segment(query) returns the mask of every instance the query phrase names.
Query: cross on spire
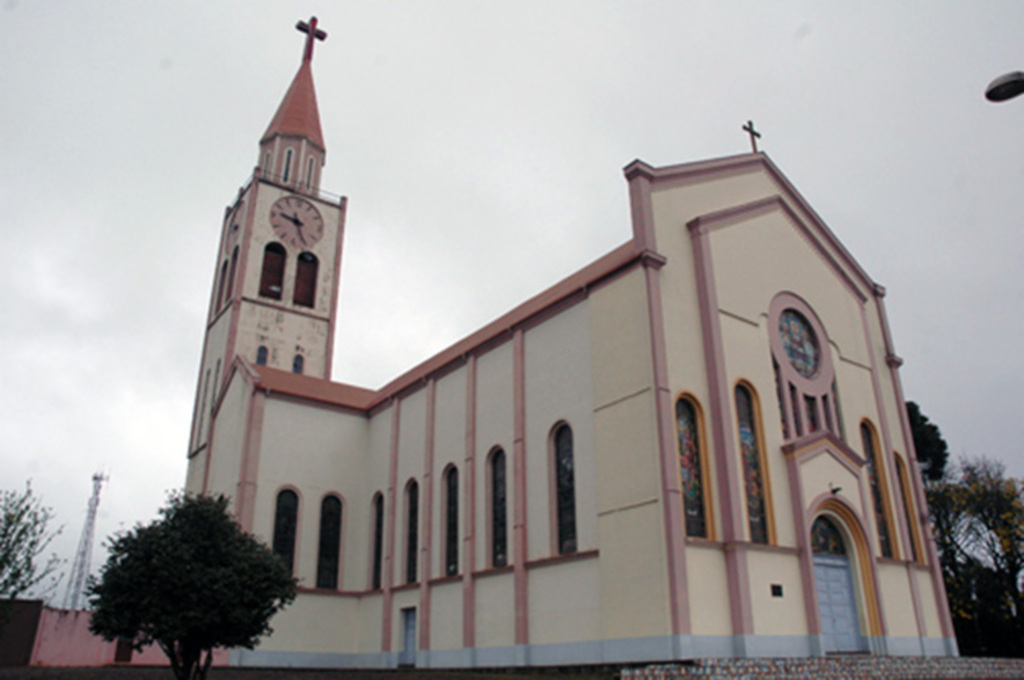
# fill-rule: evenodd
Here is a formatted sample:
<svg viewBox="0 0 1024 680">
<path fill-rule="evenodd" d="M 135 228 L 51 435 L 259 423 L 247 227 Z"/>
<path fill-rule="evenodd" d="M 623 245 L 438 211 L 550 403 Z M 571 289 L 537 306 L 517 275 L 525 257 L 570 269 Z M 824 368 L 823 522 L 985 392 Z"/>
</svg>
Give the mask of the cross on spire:
<svg viewBox="0 0 1024 680">
<path fill-rule="evenodd" d="M 313 56 L 314 41 L 317 40 L 323 41 L 328 37 L 325 31 L 317 29 L 318 19 L 313 15 L 308 23 L 300 20 L 296 25 L 296 29 L 307 34 L 304 51 L 303 62 L 311 61 Z"/>
<path fill-rule="evenodd" d="M 749 134 L 753 153 L 758 153 L 757 140 L 761 137 L 761 133 L 756 131 L 752 121 L 748 120 L 747 124 L 741 128 Z"/>
</svg>

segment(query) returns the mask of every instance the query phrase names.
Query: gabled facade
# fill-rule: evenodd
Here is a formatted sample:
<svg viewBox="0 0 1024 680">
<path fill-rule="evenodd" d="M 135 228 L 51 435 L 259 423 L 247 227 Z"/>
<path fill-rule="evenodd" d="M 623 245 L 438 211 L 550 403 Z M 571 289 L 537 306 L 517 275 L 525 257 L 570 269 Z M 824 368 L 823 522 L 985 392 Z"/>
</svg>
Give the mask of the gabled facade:
<svg viewBox="0 0 1024 680">
<path fill-rule="evenodd" d="M 275 633 L 255 651 L 232 651 L 232 663 L 263 666 L 480 667 L 642 662 L 717 656 L 811 656 L 840 651 L 900 655 L 957 654 L 908 424 L 880 286 L 873 282 L 767 156 L 757 153 L 657 169 L 637 160 L 624 169 L 632 210 L 631 237 L 623 245 L 378 390 L 330 382 L 329 363 L 345 204 L 257 174 L 240 196 L 245 226 L 237 241 L 246 259 L 228 312 L 211 312 L 203 370 L 219 358 L 221 378 L 204 406 L 203 372 L 197 396 L 197 433 L 189 456 L 188 491 L 231 495 L 239 522 L 269 543 L 300 579 L 300 598 L 274 620 Z M 271 205 L 292 198 L 308 201 L 325 217 L 317 259 L 326 264 L 313 309 L 297 309 L 286 287 L 281 300 L 267 298 L 257 260 L 277 243 L 290 263 L 303 252 L 273 228 Z M 290 353 L 313 346 L 324 355 L 316 370 L 291 371 Z M 324 150 L 307 130 L 296 149 Z M 265 167 L 279 168 L 282 135 Z M 279 353 L 260 354 L 261 341 Z"/>
</svg>

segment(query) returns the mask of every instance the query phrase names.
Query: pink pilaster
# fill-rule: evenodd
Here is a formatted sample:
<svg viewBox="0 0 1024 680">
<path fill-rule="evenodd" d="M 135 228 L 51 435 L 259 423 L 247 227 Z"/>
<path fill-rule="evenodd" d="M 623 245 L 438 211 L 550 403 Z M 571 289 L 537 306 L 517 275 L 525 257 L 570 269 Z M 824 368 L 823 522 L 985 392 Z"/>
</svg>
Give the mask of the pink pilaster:
<svg viewBox="0 0 1024 680">
<path fill-rule="evenodd" d="M 395 536 L 396 532 L 397 486 L 401 400 L 396 398 L 392 404 L 391 440 L 390 444 L 387 497 L 387 508 L 385 522 L 386 527 L 385 532 L 386 536 L 381 584 L 383 589 L 382 606 L 382 651 L 387 652 L 391 651 L 393 610 L 392 604 L 393 598 Z"/>
<path fill-rule="evenodd" d="M 466 370 L 467 377 L 466 392 L 465 456 L 464 461 L 465 525 L 463 541 L 463 646 L 468 649 L 475 647 L 475 583 L 473 577 L 476 567 L 476 517 L 475 488 L 476 474 L 475 467 L 476 456 L 476 419 L 477 359 L 475 355 L 470 355 L 467 361 Z"/>
<path fill-rule="evenodd" d="M 528 557 L 526 495 L 526 452 L 525 435 L 526 431 L 525 392 L 525 339 L 523 329 L 517 329 L 513 334 L 514 430 L 513 477 L 514 493 L 513 555 L 514 565 L 515 639 L 516 645 L 527 645 L 529 640 L 528 585 L 526 565 Z"/>
<path fill-rule="evenodd" d="M 340 273 L 342 258 L 344 234 L 344 229 L 347 211 L 347 197 L 342 197 L 339 202 L 339 212 L 334 261 L 333 286 L 330 302 L 327 339 L 325 349 L 325 379 L 330 379 L 332 374 L 333 360 L 333 351 L 337 329 L 337 307 L 340 285 Z"/>
<path fill-rule="evenodd" d="M 698 217 L 687 225 L 691 235 L 701 320 L 704 354 L 710 402 L 710 419 L 712 426 L 714 459 L 717 463 L 718 496 L 720 500 L 727 579 L 730 595 L 730 609 L 733 635 L 745 635 L 753 633 L 753 617 L 747 569 L 745 515 L 740 494 L 742 487 L 734 433 L 730 389 L 725 368 L 723 346 L 710 244 L 709 234 Z"/>
<path fill-rule="evenodd" d="M 236 499 L 236 518 L 243 531 L 252 532 L 254 527 L 254 517 L 260 449 L 266 396 L 264 391 L 253 389 L 246 415 L 246 422 Z"/>
<path fill-rule="evenodd" d="M 419 648 L 430 649 L 430 624 L 431 588 L 430 583 L 432 563 L 434 489 L 433 475 L 435 444 L 436 380 L 432 378 L 426 384 L 426 410 L 423 488 L 422 523 L 419 564 Z"/>
</svg>

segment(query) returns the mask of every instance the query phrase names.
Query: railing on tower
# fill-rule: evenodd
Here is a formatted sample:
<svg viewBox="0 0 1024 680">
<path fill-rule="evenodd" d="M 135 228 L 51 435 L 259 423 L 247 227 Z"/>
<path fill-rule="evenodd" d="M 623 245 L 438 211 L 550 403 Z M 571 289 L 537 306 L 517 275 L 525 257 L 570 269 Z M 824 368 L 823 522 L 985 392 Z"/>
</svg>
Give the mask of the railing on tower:
<svg viewBox="0 0 1024 680">
<path fill-rule="evenodd" d="M 285 182 L 282 176 L 264 172 L 258 165 L 253 171 L 252 175 L 243 186 L 243 192 L 248 189 L 251 184 L 254 180 L 260 180 L 288 190 L 298 194 L 309 196 L 330 203 L 340 205 L 342 199 L 341 195 L 315 188 L 306 188 L 304 183 L 293 184 L 290 182 Z"/>
</svg>

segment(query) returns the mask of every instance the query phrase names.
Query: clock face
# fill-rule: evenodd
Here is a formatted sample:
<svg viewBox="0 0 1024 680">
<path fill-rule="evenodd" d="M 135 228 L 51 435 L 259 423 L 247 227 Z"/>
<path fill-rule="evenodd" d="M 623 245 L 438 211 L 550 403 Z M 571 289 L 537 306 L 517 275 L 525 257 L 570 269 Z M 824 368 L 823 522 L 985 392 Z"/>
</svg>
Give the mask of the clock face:
<svg viewBox="0 0 1024 680">
<path fill-rule="evenodd" d="M 276 201 L 270 209 L 270 223 L 275 233 L 282 241 L 295 248 L 306 249 L 310 248 L 318 242 L 323 235 L 324 227 L 323 219 L 320 213 L 312 203 L 297 196 L 286 196 Z"/>
</svg>

